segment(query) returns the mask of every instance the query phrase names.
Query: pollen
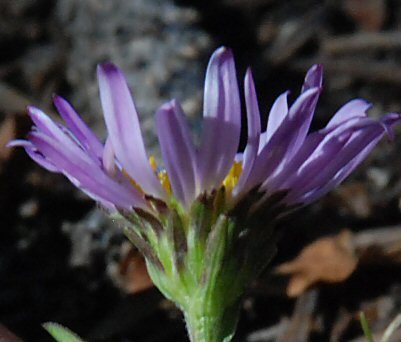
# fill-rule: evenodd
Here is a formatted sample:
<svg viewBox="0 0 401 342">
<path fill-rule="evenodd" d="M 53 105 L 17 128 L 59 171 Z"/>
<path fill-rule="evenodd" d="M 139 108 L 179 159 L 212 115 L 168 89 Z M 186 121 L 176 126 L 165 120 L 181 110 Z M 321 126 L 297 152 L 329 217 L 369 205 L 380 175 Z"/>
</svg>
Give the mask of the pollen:
<svg viewBox="0 0 401 342">
<path fill-rule="evenodd" d="M 157 166 L 155 158 L 152 154 L 149 158 L 149 164 L 150 164 L 153 171 L 156 172 L 157 168 Z"/>
<path fill-rule="evenodd" d="M 240 176 L 242 172 L 242 163 L 240 162 L 235 161 L 229 172 L 223 182 L 223 184 L 227 192 L 230 193 L 233 189 L 237 183 Z"/>
<path fill-rule="evenodd" d="M 171 188 L 171 184 L 167 173 L 166 170 L 162 169 L 157 170 L 159 169 L 158 168 L 155 157 L 152 154 L 149 158 L 149 163 L 153 171 L 156 173 L 159 180 L 162 186 L 170 196 L 172 192 Z"/>
<path fill-rule="evenodd" d="M 167 172 L 164 170 L 157 172 L 157 175 L 161 184 L 168 194 L 171 195 L 172 191 L 171 189 L 171 185 Z"/>
</svg>

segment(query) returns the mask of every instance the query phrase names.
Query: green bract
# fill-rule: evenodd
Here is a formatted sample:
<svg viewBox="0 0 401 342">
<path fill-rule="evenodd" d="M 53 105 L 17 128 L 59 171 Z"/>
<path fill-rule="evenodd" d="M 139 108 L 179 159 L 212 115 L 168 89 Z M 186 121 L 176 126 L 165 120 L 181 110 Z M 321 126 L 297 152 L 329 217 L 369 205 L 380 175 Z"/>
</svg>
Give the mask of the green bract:
<svg viewBox="0 0 401 342">
<path fill-rule="evenodd" d="M 125 232 L 128 237 L 141 251 L 145 257 L 149 273 L 154 283 L 166 297 L 174 302 L 184 312 L 189 332 L 193 341 L 229 341 L 234 333 L 238 315 L 240 299 L 248 282 L 257 275 L 271 258 L 275 251 L 274 244 L 273 229 L 269 230 L 265 222 L 274 222 L 273 217 L 282 212 L 283 208 L 274 205 L 274 201 L 269 205 L 255 210 L 250 217 L 248 204 L 251 199 L 247 198 L 242 201 L 233 210 L 226 207 L 225 187 L 221 187 L 218 191 L 200 196 L 193 204 L 189 210 L 185 210 L 176 200 L 167 205 L 154 201 L 154 214 L 139 210 L 132 212 L 123 212 L 125 220 Z"/>
</svg>

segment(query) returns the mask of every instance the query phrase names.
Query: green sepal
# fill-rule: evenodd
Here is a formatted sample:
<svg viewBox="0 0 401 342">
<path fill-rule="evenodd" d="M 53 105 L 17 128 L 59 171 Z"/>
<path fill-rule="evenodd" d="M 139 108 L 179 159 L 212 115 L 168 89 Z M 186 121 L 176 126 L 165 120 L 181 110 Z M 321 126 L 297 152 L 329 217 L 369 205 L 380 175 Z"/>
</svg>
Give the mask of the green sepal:
<svg viewBox="0 0 401 342">
<path fill-rule="evenodd" d="M 253 207 L 263 195 L 256 190 L 234 208 L 228 210 L 225 189 L 223 187 L 210 193 L 201 194 L 190 208 L 184 208 L 175 198 L 170 198 L 167 205 L 159 212 L 155 211 L 151 213 L 137 211 L 122 214 L 131 225 L 125 229 L 127 236 L 144 254 L 149 275 L 156 286 L 165 296 L 176 304 L 184 313 L 190 337 L 192 342 L 231 342 L 237 323 L 242 295 L 248 283 L 258 275 L 274 254 L 276 238 L 274 217 L 281 211 L 274 200 L 266 206 Z"/>
</svg>

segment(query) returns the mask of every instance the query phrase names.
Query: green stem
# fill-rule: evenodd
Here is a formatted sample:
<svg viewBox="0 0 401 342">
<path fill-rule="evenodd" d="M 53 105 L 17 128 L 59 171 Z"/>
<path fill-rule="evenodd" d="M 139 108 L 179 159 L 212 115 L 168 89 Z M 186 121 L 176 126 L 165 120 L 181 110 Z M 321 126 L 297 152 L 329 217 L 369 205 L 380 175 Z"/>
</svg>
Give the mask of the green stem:
<svg viewBox="0 0 401 342">
<path fill-rule="evenodd" d="M 230 342 L 232 339 L 235 332 L 239 314 L 239 302 L 214 315 L 210 313 L 203 312 L 203 306 L 199 307 L 194 307 L 184 312 L 185 319 L 189 336 L 191 342 Z"/>
<path fill-rule="evenodd" d="M 185 321 L 187 325 L 188 334 L 191 342 L 220 342 L 224 341 L 227 342 L 231 341 L 231 337 L 228 339 L 222 336 L 221 337 L 221 332 L 223 323 L 220 317 L 209 317 L 194 313 L 185 313 Z"/>
<path fill-rule="evenodd" d="M 207 317 L 203 317 L 196 315 L 191 315 L 185 314 L 185 320 L 187 325 L 187 329 L 189 336 L 191 342 L 222 342 L 218 335 L 219 319 L 215 318 Z"/>
</svg>

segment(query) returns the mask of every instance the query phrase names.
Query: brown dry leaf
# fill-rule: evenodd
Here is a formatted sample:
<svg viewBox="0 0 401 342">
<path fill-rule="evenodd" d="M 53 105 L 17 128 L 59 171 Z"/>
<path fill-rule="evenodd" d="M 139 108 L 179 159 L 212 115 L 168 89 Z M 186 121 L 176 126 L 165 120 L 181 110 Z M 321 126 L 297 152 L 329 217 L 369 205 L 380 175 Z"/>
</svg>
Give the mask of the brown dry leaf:
<svg viewBox="0 0 401 342">
<path fill-rule="evenodd" d="M 348 278 L 355 269 L 358 261 L 355 255 L 352 245 L 352 234 L 348 231 L 343 231 L 335 236 L 322 238 L 305 247 L 295 259 L 289 262 L 280 265 L 276 270 L 279 274 L 285 274 L 291 276 L 287 289 L 287 295 L 291 297 L 296 297 L 303 293 L 308 288 L 318 282 L 324 282 L 333 283 L 340 282 Z"/>
<path fill-rule="evenodd" d="M 120 284 L 126 292 L 131 293 L 137 293 L 145 290 L 153 286 L 152 280 L 150 278 L 147 271 L 146 266 L 144 259 L 139 252 L 130 246 L 123 255 L 121 260 L 119 264 L 119 280 Z"/>
</svg>

